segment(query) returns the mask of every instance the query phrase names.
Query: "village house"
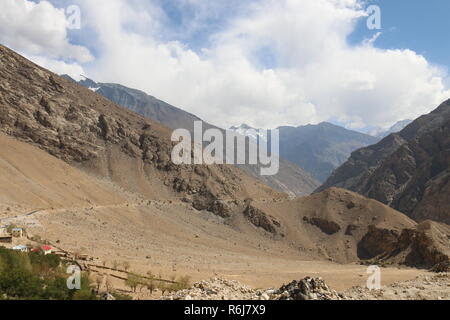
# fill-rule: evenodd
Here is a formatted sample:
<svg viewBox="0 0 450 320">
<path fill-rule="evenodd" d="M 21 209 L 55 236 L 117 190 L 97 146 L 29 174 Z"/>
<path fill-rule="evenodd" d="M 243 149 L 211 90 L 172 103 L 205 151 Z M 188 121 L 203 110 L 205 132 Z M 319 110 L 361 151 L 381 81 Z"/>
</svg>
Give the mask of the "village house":
<svg viewBox="0 0 450 320">
<path fill-rule="evenodd" d="M 23 245 L 20 245 L 13 247 L 12 250 L 23 252 L 25 252 L 25 253 L 29 251 L 29 248 L 27 246 Z"/>
<path fill-rule="evenodd" d="M 42 252 L 43 250 L 44 255 L 47 255 L 52 253 L 53 249 L 52 247 L 47 245 L 43 245 L 42 247 L 41 245 Z"/>
<path fill-rule="evenodd" d="M 11 235 L 16 238 L 22 238 L 24 234 L 23 229 L 21 228 L 13 228 L 11 231 Z"/>
<path fill-rule="evenodd" d="M 45 255 L 52 254 L 53 252 L 53 248 L 51 246 L 45 245 L 41 245 L 43 246 L 33 248 L 31 251 L 32 252 L 39 253 L 43 253 Z"/>
</svg>

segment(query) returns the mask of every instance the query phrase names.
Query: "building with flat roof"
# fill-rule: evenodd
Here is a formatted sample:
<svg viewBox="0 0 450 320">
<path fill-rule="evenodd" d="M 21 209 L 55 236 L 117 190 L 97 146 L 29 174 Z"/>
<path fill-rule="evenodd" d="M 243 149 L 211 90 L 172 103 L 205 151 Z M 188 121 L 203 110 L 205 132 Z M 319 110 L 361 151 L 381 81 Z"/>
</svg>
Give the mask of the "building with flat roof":
<svg viewBox="0 0 450 320">
<path fill-rule="evenodd" d="M 23 252 L 28 252 L 29 250 L 29 248 L 27 246 L 23 245 L 19 245 L 14 247 L 13 246 L 12 250 Z"/>
<path fill-rule="evenodd" d="M 23 229 L 21 228 L 13 228 L 11 231 L 11 235 L 14 237 L 19 238 L 23 237 L 24 233 Z"/>
</svg>

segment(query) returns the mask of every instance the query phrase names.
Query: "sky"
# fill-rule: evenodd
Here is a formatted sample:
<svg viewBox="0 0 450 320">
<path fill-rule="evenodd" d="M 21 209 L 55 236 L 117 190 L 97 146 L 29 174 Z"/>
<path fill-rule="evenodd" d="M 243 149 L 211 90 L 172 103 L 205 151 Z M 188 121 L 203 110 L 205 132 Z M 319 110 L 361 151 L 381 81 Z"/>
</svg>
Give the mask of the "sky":
<svg viewBox="0 0 450 320">
<path fill-rule="evenodd" d="M 0 42 L 39 64 L 59 74 L 67 73 L 76 79 L 83 75 L 100 82 L 114 82 L 138 89 L 194 114 L 211 123 L 223 127 L 245 123 L 260 128 L 273 128 L 284 125 L 296 126 L 327 121 L 364 132 L 389 127 L 400 120 L 413 119 L 434 109 L 450 96 L 448 71 L 450 42 L 446 41 L 450 23 L 447 14 L 450 10 L 450 2 L 446 0 L 413 1 L 405 0 L 196 0 L 32 0 L 1 0 L 0 23 Z M 79 7 L 80 19 L 70 11 L 72 5 Z M 373 5 L 380 10 L 379 20 L 374 14 Z M 372 22 L 379 22 L 379 28 L 369 30 L 369 26 L 378 26 Z M 72 28 L 78 20 L 79 28 Z"/>
</svg>

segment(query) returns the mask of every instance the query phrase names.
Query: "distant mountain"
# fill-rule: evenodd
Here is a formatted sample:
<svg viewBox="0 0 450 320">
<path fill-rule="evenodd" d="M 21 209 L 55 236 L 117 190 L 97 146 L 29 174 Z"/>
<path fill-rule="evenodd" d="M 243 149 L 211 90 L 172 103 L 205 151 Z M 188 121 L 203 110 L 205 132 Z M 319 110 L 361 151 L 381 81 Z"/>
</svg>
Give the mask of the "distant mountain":
<svg viewBox="0 0 450 320">
<path fill-rule="evenodd" d="M 355 151 L 347 162 L 337 169 L 333 174 L 317 191 L 321 191 L 331 187 L 341 187 L 354 191 L 385 203 L 419 221 L 430 219 L 450 224 L 450 163 L 450 100 L 440 105 L 436 110 L 419 118 L 398 133 L 393 133 L 374 145 Z"/>
<path fill-rule="evenodd" d="M 223 129 L 214 126 L 206 122 L 194 115 L 138 90 L 129 88 L 119 84 L 107 83 L 98 83 L 90 79 L 85 79 L 76 83 L 86 87 L 102 95 L 111 101 L 116 103 L 148 118 L 155 120 L 172 129 L 184 128 L 193 133 L 194 125 L 194 121 L 202 121 L 204 130 L 211 128 Z M 239 168 L 248 174 L 258 179 L 274 189 L 294 195 L 305 195 L 309 194 L 321 184 L 307 172 L 293 163 L 280 158 L 280 169 L 278 174 L 274 176 L 260 176 L 259 171 L 259 167 L 255 165 L 238 165 Z M 63 75 L 64 78 L 76 82 L 76 81 L 67 75 Z"/>
<path fill-rule="evenodd" d="M 123 86 L 119 84 L 107 83 L 99 83 L 87 78 L 78 82 L 67 75 L 63 75 L 64 78 L 71 80 L 100 94 L 108 99 L 137 113 L 159 122 L 172 129 L 183 128 L 193 131 L 193 125 L 194 121 L 203 121 L 196 116 L 147 94 L 141 91 Z M 204 122 L 205 127 L 206 126 L 214 127 Z"/>
<path fill-rule="evenodd" d="M 261 134 L 260 129 L 254 128 L 244 123 L 241 126 L 237 127 L 238 126 L 233 126 L 228 129 L 229 130 L 234 132 L 248 137 L 255 142 L 261 141 L 259 142 L 266 143 L 268 138 Z"/>
<path fill-rule="evenodd" d="M 295 127 L 284 126 L 279 128 L 280 134 L 280 156 L 285 159 L 292 162 L 304 169 L 321 182 L 325 181 L 338 166 L 342 164 L 348 159 L 352 152 L 360 148 L 378 142 L 377 138 L 325 122 L 317 125 L 310 125 Z M 244 135 L 251 127 L 245 124 L 238 127 L 233 127 L 229 128 Z"/>
<path fill-rule="evenodd" d="M 320 181 L 325 181 L 337 167 L 343 163 L 348 159 L 352 152 L 360 148 L 377 142 L 377 138 L 328 123 L 324 122 L 317 125 L 311 125 L 296 127 L 280 127 L 280 156 L 300 166 L 309 172 Z"/>
<path fill-rule="evenodd" d="M 394 133 L 400 132 L 402 130 L 408 125 L 414 121 L 412 120 L 406 119 L 408 120 L 403 120 L 399 121 L 387 130 L 383 131 L 384 130 L 379 130 L 371 132 L 371 136 L 372 135 L 381 139 L 386 137 L 391 134 Z"/>
</svg>

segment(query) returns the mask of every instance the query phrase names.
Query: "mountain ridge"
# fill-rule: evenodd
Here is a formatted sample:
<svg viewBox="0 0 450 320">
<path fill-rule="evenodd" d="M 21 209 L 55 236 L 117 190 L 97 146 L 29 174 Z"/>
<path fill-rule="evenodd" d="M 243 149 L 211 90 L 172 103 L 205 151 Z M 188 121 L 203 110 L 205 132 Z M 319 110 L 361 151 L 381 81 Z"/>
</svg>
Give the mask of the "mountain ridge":
<svg viewBox="0 0 450 320">
<path fill-rule="evenodd" d="M 97 87 L 96 93 L 101 94 L 109 100 L 129 109 L 145 117 L 158 122 L 172 129 L 184 128 L 193 133 L 195 121 L 201 121 L 203 126 L 203 130 L 214 129 L 218 129 L 225 133 L 225 129 L 219 128 L 204 121 L 198 117 L 179 108 L 175 107 L 144 92 L 136 89 L 129 88 L 120 84 L 108 83 L 98 83 L 90 79 L 87 79 L 78 83 L 89 88 L 93 86 Z M 321 183 L 295 164 L 280 157 L 280 170 L 275 176 L 260 176 L 259 165 L 237 165 L 238 168 L 247 174 L 261 181 L 272 188 L 281 192 L 285 192 L 293 196 L 310 194 Z M 74 79 L 66 75 L 62 75 L 67 79 L 77 83 Z"/>
<path fill-rule="evenodd" d="M 376 144 L 355 151 L 347 162 L 335 170 L 333 174 L 316 192 L 320 192 L 332 186 L 345 188 L 378 200 L 395 208 L 420 221 L 430 219 L 440 222 L 450 223 L 450 208 L 445 202 L 446 195 L 450 194 L 450 100 L 447 100 L 431 113 L 420 117 L 407 126 L 400 132 L 391 134 Z"/>
<path fill-rule="evenodd" d="M 281 157 L 303 168 L 319 181 L 324 182 L 338 166 L 344 163 L 350 156 L 352 152 L 364 146 L 377 142 L 378 138 L 374 137 L 338 126 L 328 122 L 323 122 L 316 125 L 309 124 L 295 127 L 291 126 L 284 126 L 278 127 L 280 138 L 280 157 Z M 244 135 L 249 126 L 245 124 L 245 127 L 234 127 L 236 132 Z"/>
</svg>

